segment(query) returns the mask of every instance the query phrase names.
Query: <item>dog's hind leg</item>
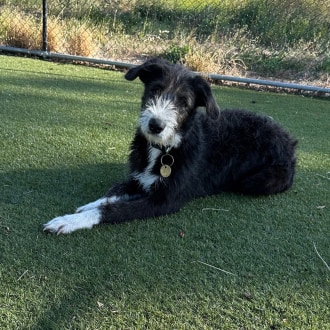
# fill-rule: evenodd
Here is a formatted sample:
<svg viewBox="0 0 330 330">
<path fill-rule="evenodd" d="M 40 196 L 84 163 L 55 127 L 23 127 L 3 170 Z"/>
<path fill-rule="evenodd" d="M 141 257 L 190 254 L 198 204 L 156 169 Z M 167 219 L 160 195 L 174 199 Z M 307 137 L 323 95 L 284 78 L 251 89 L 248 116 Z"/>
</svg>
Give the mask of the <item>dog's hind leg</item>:
<svg viewBox="0 0 330 330">
<path fill-rule="evenodd" d="M 112 204 L 121 201 L 129 201 L 137 199 L 142 197 L 143 193 L 139 187 L 134 181 L 129 181 L 127 182 L 113 185 L 110 189 L 106 194 L 106 195 L 93 202 L 87 204 L 77 208 L 76 213 L 78 213 L 97 208 L 101 207 L 107 204 Z"/>
<path fill-rule="evenodd" d="M 262 169 L 255 173 L 249 175 L 243 178 L 234 185 L 233 190 L 240 193 L 252 195 L 267 195 L 279 193 L 284 191 L 290 188 L 293 182 L 294 170 L 294 165 L 292 166 L 273 165 L 269 167 Z"/>
<path fill-rule="evenodd" d="M 122 196 L 114 196 L 110 197 L 103 197 L 95 201 L 84 205 L 77 208 L 76 213 L 80 213 L 83 212 L 100 207 L 103 205 L 118 202 L 120 199 L 121 201 Z"/>
</svg>

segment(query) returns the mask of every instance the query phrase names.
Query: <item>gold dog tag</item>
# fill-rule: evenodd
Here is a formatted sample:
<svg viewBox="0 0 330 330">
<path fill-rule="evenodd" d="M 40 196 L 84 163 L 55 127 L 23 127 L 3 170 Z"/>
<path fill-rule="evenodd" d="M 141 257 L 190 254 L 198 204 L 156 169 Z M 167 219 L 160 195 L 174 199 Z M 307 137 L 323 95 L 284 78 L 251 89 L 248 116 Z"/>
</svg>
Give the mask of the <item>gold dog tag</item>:
<svg viewBox="0 0 330 330">
<path fill-rule="evenodd" d="M 173 156 L 167 153 L 163 155 L 162 154 L 161 160 L 160 158 L 161 164 L 160 173 L 163 178 L 166 178 L 170 176 L 172 171 L 171 167 L 174 163 L 174 159 Z M 166 164 L 163 162 L 168 161 L 170 162 L 170 164 Z"/>
<path fill-rule="evenodd" d="M 162 177 L 166 178 L 170 176 L 171 175 L 171 171 L 172 171 L 170 166 L 168 165 L 162 165 L 160 169 L 160 173 Z"/>
</svg>

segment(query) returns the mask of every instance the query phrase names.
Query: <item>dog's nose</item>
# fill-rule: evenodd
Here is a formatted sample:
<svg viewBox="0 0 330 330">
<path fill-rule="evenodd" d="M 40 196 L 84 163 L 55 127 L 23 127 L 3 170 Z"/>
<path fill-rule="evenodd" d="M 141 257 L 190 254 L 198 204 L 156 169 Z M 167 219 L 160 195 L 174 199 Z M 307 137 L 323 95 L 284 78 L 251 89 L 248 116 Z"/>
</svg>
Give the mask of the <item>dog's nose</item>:
<svg viewBox="0 0 330 330">
<path fill-rule="evenodd" d="M 165 127 L 164 123 L 160 120 L 155 118 L 151 118 L 149 121 L 149 128 L 150 132 L 154 134 L 158 134 L 162 132 L 163 131 Z"/>
</svg>

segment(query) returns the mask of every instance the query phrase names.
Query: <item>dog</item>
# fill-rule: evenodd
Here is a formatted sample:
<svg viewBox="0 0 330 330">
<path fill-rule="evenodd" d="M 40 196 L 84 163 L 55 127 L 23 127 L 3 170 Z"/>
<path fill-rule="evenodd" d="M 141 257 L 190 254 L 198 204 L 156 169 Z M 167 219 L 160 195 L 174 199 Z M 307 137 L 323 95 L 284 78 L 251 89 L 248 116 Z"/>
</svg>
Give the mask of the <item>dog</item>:
<svg viewBox="0 0 330 330">
<path fill-rule="evenodd" d="M 256 114 L 246 110 L 220 110 L 214 99 L 208 82 L 199 75 L 180 65 L 170 63 L 160 58 L 153 58 L 138 66 L 131 68 L 124 77 L 131 82 L 138 77 L 144 85 L 140 117 L 134 138 L 131 145 L 129 159 L 130 173 L 126 182 L 113 185 L 104 197 L 78 208 L 75 213 L 54 218 L 44 225 L 44 231 L 60 234 L 66 234 L 81 229 L 107 223 L 115 224 L 136 219 L 146 219 L 174 213 L 178 211 L 188 202 L 195 198 L 227 192 L 252 195 L 268 195 L 283 192 L 292 186 L 296 163 L 295 150 L 297 141 L 285 130 L 270 117 Z"/>
</svg>

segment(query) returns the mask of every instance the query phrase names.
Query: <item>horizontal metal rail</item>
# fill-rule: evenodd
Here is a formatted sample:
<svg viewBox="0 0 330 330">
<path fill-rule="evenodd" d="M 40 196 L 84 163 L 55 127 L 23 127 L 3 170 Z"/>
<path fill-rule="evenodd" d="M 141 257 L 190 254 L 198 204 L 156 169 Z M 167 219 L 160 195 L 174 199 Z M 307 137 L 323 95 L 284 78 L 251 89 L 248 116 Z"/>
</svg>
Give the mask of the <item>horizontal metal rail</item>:
<svg viewBox="0 0 330 330">
<path fill-rule="evenodd" d="M 97 64 L 107 65 L 114 66 L 121 68 L 130 68 L 136 66 L 133 64 L 109 60 L 94 58 L 63 54 L 43 51 L 39 50 L 32 50 L 20 48 L 5 46 L 0 46 L 0 51 L 6 51 L 12 53 L 18 53 L 25 54 L 31 56 L 36 56 L 44 58 L 50 58 L 66 60 L 73 61 L 87 62 Z"/>
<path fill-rule="evenodd" d="M 78 61 L 91 63 L 104 65 L 108 65 L 128 69 L 133 67 L 136 65 L 128 63 L 95 58 L 86 57 L 48 52 L 37 50 L 31 50 L 19 48 L 4 46 L 0 46 L 0 51 L 5 51 L 13 53 L 19 53 L 28 55 L 33 56 L 37 56 L 45 58 L 50 58 L 74 61 Z M 240 83 L 269 86 L 274 87 L 288 89 L 294 89 L 304 91 L 308 91 L 318 93 L 323 93 L 330 94 L 330 88 L 308 85 L 303 85 L 283 82 L 271 80 L 267 80 L 248 78 L 239 77 L 216 74 L 208 74 L 207 77 L 213 80 L 226 81 L 230 81 Z"/>
<path fill-rule="evenodd" d="M 211 79 L 218 80 L 231 81 L 241 83 L 254 84 L 259 85 L 263 85 L 282 88 L 293 89 L 308 91 L 318 92 L 325 93 L 330 93 L 330 88 L 308 85 L 304 85 L 291 83 L 287 83 L 278 81 L 269 80 L 265 80 L 250 78 L 244 78 L 224 75 L 214 74 L 208 74 L 207 76 Z"/>
</svg>

